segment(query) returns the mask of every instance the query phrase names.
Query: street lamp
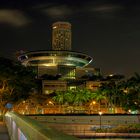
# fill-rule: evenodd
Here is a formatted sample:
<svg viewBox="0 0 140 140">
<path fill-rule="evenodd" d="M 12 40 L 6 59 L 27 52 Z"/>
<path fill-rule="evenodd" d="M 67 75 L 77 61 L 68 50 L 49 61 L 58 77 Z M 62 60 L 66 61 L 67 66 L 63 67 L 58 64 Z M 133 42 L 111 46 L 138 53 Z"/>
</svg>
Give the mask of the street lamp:
<svg viewBox="0 0 140 140">
<path fill-rule="evenodd" d="M 131 114 L 131 109 L 128 110 L 129 114 Z"/>
<path fill-rule="evenodd" d="M 93 100 L 90 104 L 89 107 L 90 105 L 90 114 L 93 113 L 94 106 L 96 105 L 96 101 Z"/>
<path fill-rule="evenodd" d="M 100 121 L 100 130 L 101 128 L 101 117 L 102 113 L 103 112 L 99 111 Z"/>
<path fill-rule="evenodd" d="M 96 101 L 92 101 L 92 104 L 95 105 L 96 103 Z"/>
<path fill-rule="evenodd" d="M 48 102 L 49 105 L 54 105 L 52 101 L 51 100 L 49 101 Z"/>
</svg>

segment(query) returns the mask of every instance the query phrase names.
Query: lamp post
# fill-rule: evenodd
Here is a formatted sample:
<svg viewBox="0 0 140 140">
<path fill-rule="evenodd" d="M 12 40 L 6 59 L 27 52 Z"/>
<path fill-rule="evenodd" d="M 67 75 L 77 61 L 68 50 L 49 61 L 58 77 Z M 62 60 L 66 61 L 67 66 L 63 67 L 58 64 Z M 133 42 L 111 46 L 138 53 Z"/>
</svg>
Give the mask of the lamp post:
<svg viewBox="0 0 140 140">
<path fill-rule="evenodd" d="M 101 128 L 101 117 L 102 113 L 103 112 L 99 111 L 100 121 L 100 130 Z"/>
<path fill-rule="evenodd" d="M 93 113 L 94 106 L 96 105 L 96 101 L 93 100 L 90 104 L 90 114 Z"/>
</svg>

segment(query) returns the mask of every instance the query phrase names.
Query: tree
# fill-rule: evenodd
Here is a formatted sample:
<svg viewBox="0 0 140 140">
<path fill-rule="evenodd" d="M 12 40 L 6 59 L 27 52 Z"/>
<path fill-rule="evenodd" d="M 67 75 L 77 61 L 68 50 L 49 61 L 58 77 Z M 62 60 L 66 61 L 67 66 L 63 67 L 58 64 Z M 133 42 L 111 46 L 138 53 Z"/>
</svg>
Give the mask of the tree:
<svg viewBox="0 0 140 140">
<path fill-rule="evenodd" d="M 75 90 L 71 89 L 73 90 L 67 90 L 64 95 L 65 104 L 72 105 L 73 105 L 74 100 L 75 96 Z"/>
<path fill-rule="evenodd" d="M 55 93 L 57 94 L 52 98 L 57 104 L 62 105 L 64 104 L 64 92 L 62 91 L 56 91 Z"/>
<path fill-rule="evenodd" d="M 36 83 L 35 75 L 32 70 L 33 69 L 22 66 L 20 63 L 14 61 L 7 58 L 0 57 L 0 106 L 1 110 L 3 110 L 5 109 L 5 105 L 10 102 L 10 103 L 14 103 L 22 99 L 24 99 L 23 100 L 28 98 L 30 94 L 36 87 L 35 81 Z"/>
<path fill-rule="evenodd" d="M 112 113 L 112 108 L 114 113 L 115 113 L 115 109 L 117 106 L 121 106 L 120 105 L 122 94 L 122 92 L 120 87 L 119 82 L 115 82 L 114 80 L 112 81 L 113 80 L 106 82 L 102 83 L 101 87 L 100 85 L 100 90 L 105 94 L 108 104 L 108 109 L 110 110 L 111 107 L 111 111 Z"/>
<path fill-rule="evenodd" d="M 93 75 L 88 74 L 84 75 L 80 78 L 83 79 L 96 81 L 99 81 L 103 79 L 103 76 L 101 74 L 97 75 Z"/>
<path fill-rule="evenodd" d="M 79 105 L 83 105 L 83 103 L 87 103 L 91 98 L 91 92 L 87 89 L 77 89 L 74 91 L 74 95 L 75 95 L 73 104 L 76 105 L 81 106 Z"/>
<path fill-rule="evenodd" d="M 134 76 L 133 76 L 126 80 L 128 81 L 124 82 L 124 89 L 126 90 L 123 90 L 128 92 L 125 92 L 125 97 L 126 101 L 124 102 L 123 107 L 126 111 L 130 110 L 132 111 L 136 111 L 136 110 L 140 111 L 140 75 L 137 73 L 135 73 Z"/>
<path fill-rule="evenodd" d="M 85 104 L 91 100 L 92 100 L 93 96 L 92 97 L 93 93 L 89 90 L 85 89 L 71 89 L 73 90 L 61 91 L 56 91 L 56 95 L 53 98 L 54 101 L 58 104 L 60 105 L 58 106 L 62 108 L 64 104 L 65 105 L 69 105 L 69 108 L 71 105 L 71 107 L 74 112 L 74 108 L 77 112 L 78 111 L 82 110 L 80 109 L 85 110 Z"/>
<path fill-rule="evenodd" d="M 98 109 L 100 112 L 101 108 L 101 102 L 102 100 L 106 100 L 107 98 L 104 93 L 105 92 L 101 92 L 103 91 L 99 88 L 96 92 L 93 93 L 92 98 L 96 100 L 99 104 L 99 107 Z"/>
</svg>

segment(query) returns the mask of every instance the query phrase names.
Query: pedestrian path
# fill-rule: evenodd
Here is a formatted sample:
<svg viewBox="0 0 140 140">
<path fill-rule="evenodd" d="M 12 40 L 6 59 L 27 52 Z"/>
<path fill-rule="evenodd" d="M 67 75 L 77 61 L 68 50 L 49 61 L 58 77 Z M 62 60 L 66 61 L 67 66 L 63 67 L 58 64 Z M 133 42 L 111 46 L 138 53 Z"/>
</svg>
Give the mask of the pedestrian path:
<svg viewBox="0 0 140 140">
<path fill-rule="evenodd" d="M 0 121 L 0 140 L 10 140 L 8 133 L 8 131 L 6 126 L 4 122 Z"/>
</svg>

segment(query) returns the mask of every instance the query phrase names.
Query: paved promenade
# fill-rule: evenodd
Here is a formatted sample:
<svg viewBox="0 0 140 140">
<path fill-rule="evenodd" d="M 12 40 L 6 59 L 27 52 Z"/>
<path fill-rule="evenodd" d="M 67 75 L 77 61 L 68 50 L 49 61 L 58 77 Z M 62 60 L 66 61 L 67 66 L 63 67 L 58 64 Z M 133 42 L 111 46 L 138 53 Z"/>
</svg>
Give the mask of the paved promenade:
<svg viewBox="0 0 140 140">
<path fill-rule="evenodd" d="M 0 121 L 0 140 L 10 140 L 10 139 L 8 135 L 8 131 L 6 126 L 5 123 L 4 123 Z"/>
</svg>

